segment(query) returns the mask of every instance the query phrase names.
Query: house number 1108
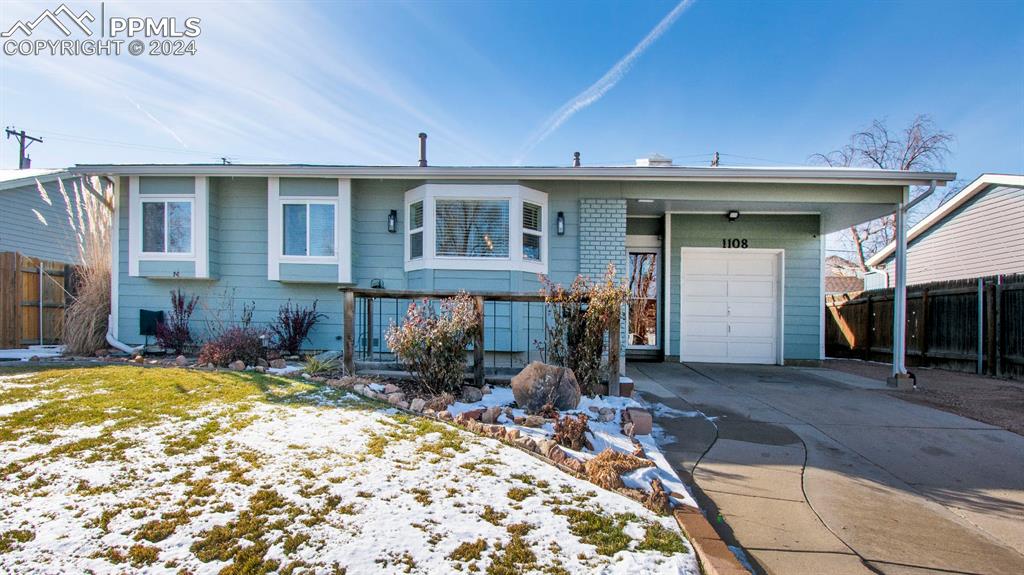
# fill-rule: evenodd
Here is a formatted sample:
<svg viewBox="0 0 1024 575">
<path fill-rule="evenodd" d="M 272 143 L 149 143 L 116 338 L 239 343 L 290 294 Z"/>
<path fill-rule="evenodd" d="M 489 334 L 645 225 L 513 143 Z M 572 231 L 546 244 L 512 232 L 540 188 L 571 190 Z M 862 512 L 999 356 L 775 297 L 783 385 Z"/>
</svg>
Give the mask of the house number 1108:
<svg viewBox="0 0 1024 575">
<path fill-rule="evenodd" d="M 722 240 L 722 248 L 739 248 L 744 249 L 748 248 L 748 240 L 745 238 L 726 238 Z"/>
</svg>

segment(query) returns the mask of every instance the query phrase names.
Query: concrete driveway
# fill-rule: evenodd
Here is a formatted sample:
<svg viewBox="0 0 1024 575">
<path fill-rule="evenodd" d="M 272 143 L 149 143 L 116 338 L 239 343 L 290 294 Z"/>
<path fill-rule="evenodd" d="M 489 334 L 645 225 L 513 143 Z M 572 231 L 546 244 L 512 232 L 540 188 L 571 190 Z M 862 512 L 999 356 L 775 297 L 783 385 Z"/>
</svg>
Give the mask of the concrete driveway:
<svg viewBox="0 0 1024 575">
<path fill-rule="evenodd" d="M 721 513 L 725 538 L 739 543 L 762 571 L 773 574 L 845 574 L 878 573 L 912 575 L 927 573 L 1024 574 L 1024 436 L 928 407 L 910 404 L 883 393 L 884 383 L 825 369 L 701 364 L 633 363 L 627 369 L 642 396 L 655 406 L 655 422 L 665 431 L 665 454 L 684 478 L 691 477 L 712 519 Z"/>
</svg>

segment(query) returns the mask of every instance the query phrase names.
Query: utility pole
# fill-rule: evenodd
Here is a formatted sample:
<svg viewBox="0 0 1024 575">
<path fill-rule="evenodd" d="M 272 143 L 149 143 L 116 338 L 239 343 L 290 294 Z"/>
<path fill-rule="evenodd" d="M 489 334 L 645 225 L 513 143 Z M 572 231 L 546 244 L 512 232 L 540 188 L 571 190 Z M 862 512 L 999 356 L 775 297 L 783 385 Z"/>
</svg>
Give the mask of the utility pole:
<svg viewBox="0 0 1024 575">
<path fill-rule="evenodd" d="M 715 151 L 711 164 L 711 167 L 718 167 L 720 158 L 719 156 L 719 152 Z"/>
<path fill-rule="evenodd" d="M 16 131 L 11 126 L 5 129 L 8 140 L 13 136 L 19 141 L 19 169 L 29 169 L 31 166 L 31 160 L 26 154 L 27 149 L 32 143 L 37 142 L 42 143 L 43 139 L 27 135 L 24 130 Z"/>
</svg>

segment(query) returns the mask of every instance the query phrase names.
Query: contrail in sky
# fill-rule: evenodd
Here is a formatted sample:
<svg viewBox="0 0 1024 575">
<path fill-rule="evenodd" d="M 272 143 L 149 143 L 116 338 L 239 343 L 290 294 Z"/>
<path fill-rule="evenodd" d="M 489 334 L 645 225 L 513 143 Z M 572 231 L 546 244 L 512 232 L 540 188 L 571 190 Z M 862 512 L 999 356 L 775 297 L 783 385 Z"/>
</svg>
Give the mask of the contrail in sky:
<svg viewBox="0 0 1024 575">
<path fill-rule="evenodd" d="M 133 99 L 127 95 L 123 96 L 143 114 L 165 131 L 169 133 L 184 149 L 189 149 L 188 145 L 169 127 L 143 108 Z"/>
<path fill-rule="evenodd" d="M 563 105 L 535 132 L 521 152 L 519 162 L 538 144 L 545 139 L 576 113 L 599 100 L 620 81 L 631 68 L 637 59 L 661 36 L 667 31 L 684 11 L 692 4 L 695 0 L 682 0 L 624 57 L 620 60 L 597 81 Z"/>
</svg>

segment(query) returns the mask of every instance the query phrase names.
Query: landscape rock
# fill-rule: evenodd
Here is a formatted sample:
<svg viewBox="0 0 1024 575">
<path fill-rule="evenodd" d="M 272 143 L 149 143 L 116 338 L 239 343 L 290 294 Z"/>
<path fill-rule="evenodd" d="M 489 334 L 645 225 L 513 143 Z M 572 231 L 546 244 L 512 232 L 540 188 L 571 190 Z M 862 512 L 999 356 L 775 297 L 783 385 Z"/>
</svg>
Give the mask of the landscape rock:
<svg viewBox="0 0 1024 575">
<path fill-rule="evenodd" d="M 405 400 L 405 394 L 399 391 L 387 394 L 387 399 L 388 403 L 392 404 L 397 406 L 399 403 L 403 403 Z"/>
<path fill-rule="evenodd" d="M 179 355 L 174 359 L 174 364 L 180 367 L 188 366 L 189 362 L 187 357 L 183 355 Z"/>
<path fill-rule="evenodd" d="M 266 359 L 260 358 L 257 361 L 257 367 L 261 367 L 265 369 L 269 367 L 270 367 L 270 365 Z"/>
<path fill-rule="evenodd" d="M 277 369 L 282 369 L 288 366 L 285 360 L 280 358 L 278 358 L 269 362 L 270 367 Z"/>
<path fill-rule="evenodd" d="M 486 384 L 480 388 L 483 395 L 487 395 L 491 393 L 492 391 L 490 385 Z"/>
<path fill-rule="evenodd" d="M 583 461 L 571 457 L 567 457 L 563 464 L 568 467 L 573 471 L 577 473 L 584 473 L 584 465 Z"/>
<path fill-rule="evenodd" d="M 538 428 L 543 426 L 545 422 L 544 418 L 538 415 L 528 415 L 524 420 L 522 424 L 528 427 L 534 428 Z"/>
<path fill-rule="evenodd" d="M 471 386 L 462 386 L 460 401 L 464 403 L 475 403 L 481 401 L 483 396 L 482 389 Z"/>
<path fill-rule="evenodd" d="M 505 436 L 507 440 L 513 441 L 518 438 L 521 434 L 519 430 L 514 428 L 509 428 L 506 432 Z"/>
<path fill-rule="evenodd" d="M 404 410 L 408 410 L 409 408 L 409 403 L 406 401 L 401 401 L 396 404 L 394 404 L 396 408 L 397 407 Z"/>
<path fill-rule="evenodd" d="M 501 414 L 501 407 L 491 407 L 486 409 L 484 413 L 481 416 L 481 422 L 488 424 L 492 424 L 496 423 L 497 419 Z"/>
<path fill-rule="evenodd" d="M 325 363 L 333 361 L 336 361 L 340 362 L 342 356 L 342 352 L 338 350 L 328 350 L 314 356 L 315 359 L 320 362 Z"/>
<path fill-rule="evenodd" d="M 511 386 L 517 405 L 530 413 L 537 413 L 547 404 L 552 404 L 556 410 L 572 410 L 578 406 L 581 395 L 580 389 L 572 369 L 549 365 L 536 361 L 531 363 L 511 379 Z"/>
<path fill-rule="evenodd" d="M 437 415 L 438 419 L 443 420 L 452 420 L 452 416 L 450 412 L 446 410 L 443 410 L 437 413 Z"/>
<path fill-rule="evenodd" d="M 554 440 L 550 439 L 545 439 L 538 442 L 538 452 L 546 457 L 550 458 L 549 454 L 552 449 L 558 445 Z"/>
<path fill-rule="evenodd" d="M 426 400 L 422 398 L 416 398 L 411 401 L 410 406 L 411 410 L 419 412 L 425 411 Z"/>
<path fill-rule="evenodd" d="M 396 393 L 398 393 L 402 391 L 400 387 L 391 383 L 387 383 L 384 388 L 384 393 L 390 395 Z"/>
<path fill-rule="evenodd" d="M 536 451 L 537 448 L 536 443 L 531 437 L 522 436 L 514 440 L 515 444 L 527 450 L 532 451 Z"/>
<path fill-rule="evenodd" d="M 234 371 L 241 371 L 245 370 L 246 365 L 243 361 L 239 360 L 235 360 L 228 365 L 228 368 Z"/>
<path fill-rule="evenodd" d="M 254 368 L 256 372 L 261 373 L 266 373 L 266 368 L 263 366 L 257 366 Z"/>
<path fill-rule="evenodd" d="M 486 411 L 485 408 L 480 408 L 476 409 L 463 412 L 456 418 L 463 421 L 479 420 L 482 414 Z"/>
<path fill-rule="evenodd" d="M 614 421 L 616 415 L 616 411 L 611 408 L 601 408 L 599 411 L 599 421 L 604 422 L 610 422 Z"/>
<path fill-rule="evenodd" d="M 547 457 L 556 463 L 564 464 L 568 457 L 564 451 L 561 447 L 557 445 L 549 449 Z"/>
<path fill-rule="evenodd" d="M 145 362 L 145 358 L 141 355 L 136 355 L 133 359 L 132 361 L 137 364 L 142 364 Z M 29 361 L 37 361 L 39 360 L 38 356 L 32 356 Z"/>
<path fill-rule="evenodd" d="M 110 352 L 111 353 L 109 349 L 100 349 L 95 351 L 95 356 L 101 358 L 110 356 Z"/>
<path fill-rule="evenodd" d="M 455 402 L 455 397 L 449 393 L 446 393 L 433 397 L 426 401 L 425 407 L 439 412 L 448 409 L 446 408 Z"/>
<path fill-rule="evenodd" d="M 626 435 L 648 435 L 652 432 L 653 422 L 651 414 L 646 410 L 639 408 L 628 408 L 623 414 L 623 420 L 632 424 L 632 433 Z"/>
</svg>

